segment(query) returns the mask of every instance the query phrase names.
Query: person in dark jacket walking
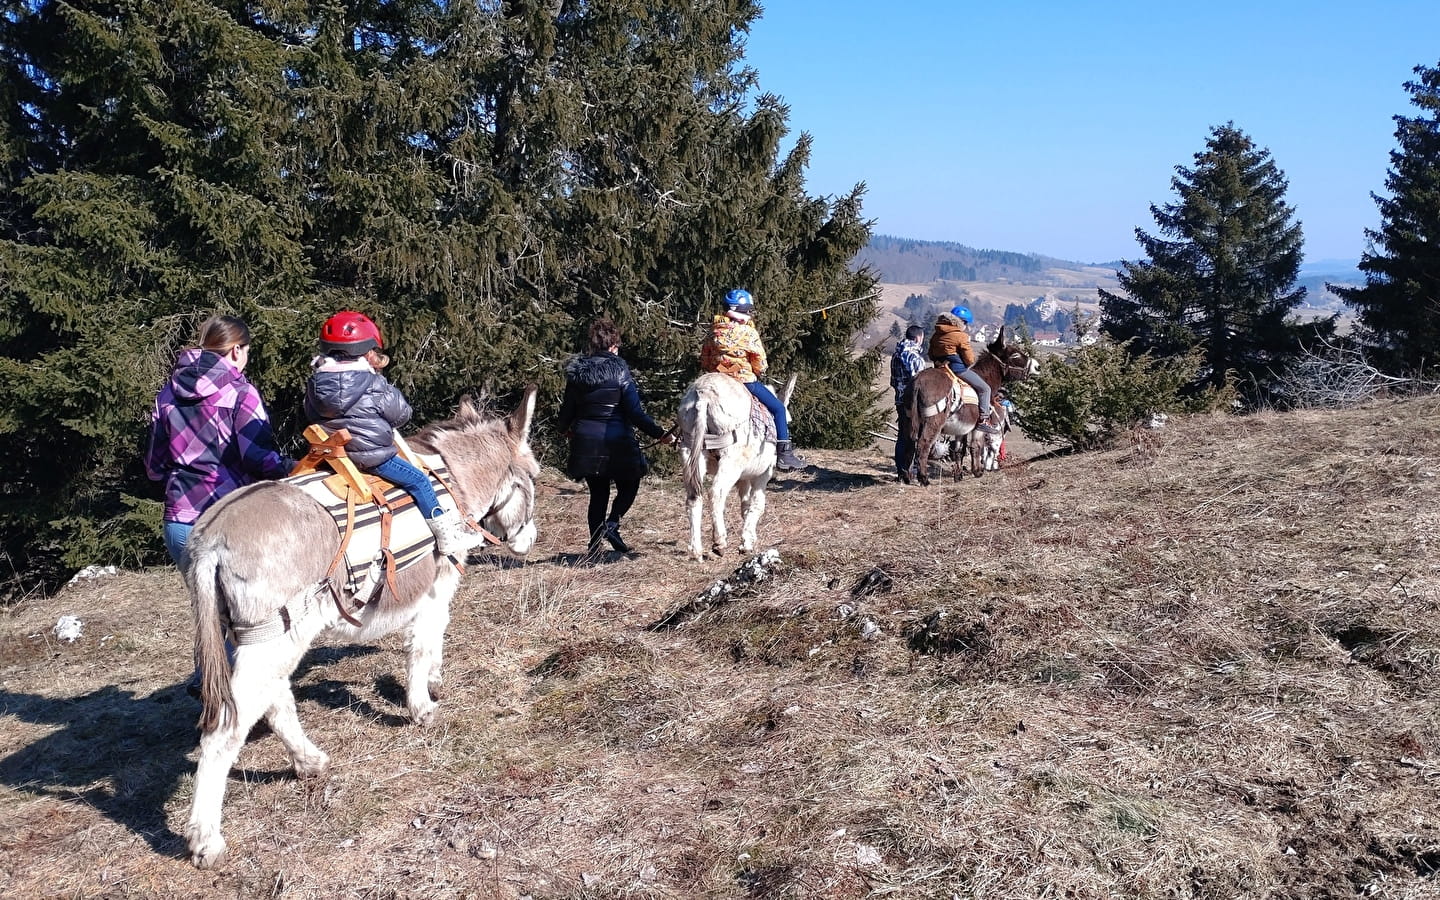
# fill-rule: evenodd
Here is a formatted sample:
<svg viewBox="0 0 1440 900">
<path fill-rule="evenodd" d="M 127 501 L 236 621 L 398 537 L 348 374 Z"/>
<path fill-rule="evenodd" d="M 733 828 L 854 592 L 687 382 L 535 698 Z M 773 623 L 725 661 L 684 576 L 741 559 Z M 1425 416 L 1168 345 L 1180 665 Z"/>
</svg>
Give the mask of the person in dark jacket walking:
<svg viewBox="0 0 1440 900">
<path fill-rule="evenodd" d="M 163 538 L 173 562 L 183 570 L 188 566 L 187 541 L 192 528 L 203 512 L 225 495 L 254 481 L 285 477 L 295 462 L 278 451 L 261 395 L 243 374 L 249 358 L 251 336 L 245 321 L 231 316 L 212 316 L 199 327 L 199 347 L 182 351 L 167 381 L 158 394 L 152 412 L 145 466 L 149 479 L 164 483 Z"/>
<path fill-rule="evenodd" d="M 314 362 L 314 371 L 305 388 L 304 409 L 307 419 L 332 432 L 344 427 L 352 435 L 345 452 L 357 467 L 389 481 L 411 494 L 436 539 L 438 551 L 444 555 L 458 555 L 482 544 L 484 536 L 467 528 L 456 511 L 443 509 L 426 473 L 399 456 L 393 431 L 408 422 L 413 411 L 402 393 L 378 371 L 388 365 L 381 334 L 374 322 L 359 312 L 343 311 L 330 317 L 322 327 L 320 345 L 322 353 Z"/>
<path fill-rule="evenodd" d="M 644 411 L 632 373 L 625 361 L 618 356 L 621 338 L 618 328 L 609 318 L 601 318 L 589 325 L 587 354 L 573 359 L 566 365 L 566 386 L 556 426 L 570 437 L 570 454 L 566 469 L 568 477 L 586 482 L 589 492 L 588 520 L 590 554 L 600 551 L 602 540 L 621 553 L 631 550 L 619 533 L 619 523 L 636 498 L 641 479 L 649 467 L 633 432 L 637 428 L 668 444 L 674 439 Z M 610 499 L 611 484 L 616 488 L 613 504 Z"/>
</svg>

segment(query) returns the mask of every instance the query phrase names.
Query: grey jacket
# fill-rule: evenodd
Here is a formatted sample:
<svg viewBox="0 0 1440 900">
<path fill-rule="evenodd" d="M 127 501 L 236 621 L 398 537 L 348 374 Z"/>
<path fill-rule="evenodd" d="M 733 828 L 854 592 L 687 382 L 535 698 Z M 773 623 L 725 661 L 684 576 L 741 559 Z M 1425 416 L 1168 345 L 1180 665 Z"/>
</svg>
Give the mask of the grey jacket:
<svg viewBox="0 0 1440 900">
<path fill-rule="evenodd" d="M 393 430 L 409 421 L 412 411 L 402 393 L 380 374 L 366 369 L 326 370 L 322 368 L 313 374 L 306 386 L 304 408 L 307 419 L 331 431 L 347 428 L 352 439 L 346 447 L 347 453 L 360 468 L 371 469 L 397 455 Z"/>
</svg>

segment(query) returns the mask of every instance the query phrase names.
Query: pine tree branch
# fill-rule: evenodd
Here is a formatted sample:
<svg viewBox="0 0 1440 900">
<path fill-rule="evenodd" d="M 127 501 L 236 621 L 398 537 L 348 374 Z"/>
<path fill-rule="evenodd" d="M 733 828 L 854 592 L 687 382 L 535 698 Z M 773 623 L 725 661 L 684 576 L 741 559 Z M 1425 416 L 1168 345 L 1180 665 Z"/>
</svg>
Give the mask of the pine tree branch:
<svg viewBox="0 0 1440 900">
<path fill-rule="evenodd" d="M 823 312 L 843 306 L 861 302 L 881 296 L 882 290 L 878 289 L 866 295 L 859 297 L 814 309 L 805 311 L 806 314 L 811 314 Z"/>
</svg>

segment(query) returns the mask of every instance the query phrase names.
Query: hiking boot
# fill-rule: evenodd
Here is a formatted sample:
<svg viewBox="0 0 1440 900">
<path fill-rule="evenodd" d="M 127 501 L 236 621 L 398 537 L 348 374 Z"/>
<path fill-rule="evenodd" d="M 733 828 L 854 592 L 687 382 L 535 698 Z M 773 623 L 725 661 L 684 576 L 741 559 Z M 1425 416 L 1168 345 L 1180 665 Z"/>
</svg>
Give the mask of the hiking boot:
<svg viewBox="0 0 1440 900">
<path fill-rule="evenodd" d="M 589 557 L 599 557 L 603 552 L 607 529 L 604 524 L 591 531 L 586 555 Z"/>
<path fill-rule="evenodd" d="M 439 553 L 448 556 L 464 555 L 470 550 L 482 545 L 485 539 L 482 535 L 469 529 L 460 518 L 458 512 L 448 511 L 426 521 L 435 537 Z"/>
<path fill-rule="evenodd" d="M 618 522 L 611 521 L 607 521 L 601 529 L 604 538 L 610 545 L 615 550 L 621 553 L 629 553 L 632 549 L 624 540 L 621 536 L 618 529 Z"/>
<path fill-rule="evenodd" d="M 976 423 L 975 430 L 986 434 L 997 435 L 1002 433 L 999 427 L 990 425 L 983 420 L 987 417 L 982 417 L 981 421 Z"/>
<path fill-rule="evenodd" d="M 788 440 L 776 441 L 776 468 L 781 471 L 793 471 L 805 469 L 809 464 L 793 452 L 792 441 Z"/>
</svg>

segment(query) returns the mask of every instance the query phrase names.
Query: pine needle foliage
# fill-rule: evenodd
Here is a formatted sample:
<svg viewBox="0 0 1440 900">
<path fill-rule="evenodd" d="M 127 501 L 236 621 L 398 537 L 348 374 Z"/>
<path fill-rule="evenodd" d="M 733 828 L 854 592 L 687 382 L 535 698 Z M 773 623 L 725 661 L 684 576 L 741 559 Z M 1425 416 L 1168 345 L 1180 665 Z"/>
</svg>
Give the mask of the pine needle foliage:
<svg viewBox="0 0 1440 900">
<path fill-rule="evenodd" d="M 1306 294 L 1295 284 L 1302 258 L 1303 232 L 1284 196 L 1289 184 L 1266 150 L 1258 147 L 1245 133 L 1230 124 L 1213 128 L 1193 167 L 1177 166 L 1171 185 L 1178 199 L 1150 207 L 1160 234 L 1135 229 L 1147 259 L 1124 262 L 1119 278 L 1124 294 L 1099 290 L 1103 332 L 1137 352 L 1163 357 L 1182 355 L 1198 347 L 1204 360 L 1194 389 L 1218 389 L 1231 377 L 1244 398 L 1253 403 L 1264 400 L 1275 374 L 1300 348 L 1302 338 L 1332 326 L 1301 326 L 1289 316 Z"/>
<path fill-rule="evenodd" d="M 1386 181 L 1387 196 L 1374 195 L 1383 220 L 1379 228 L 1365 231 L 1371 245 L 1358 264 L 1367 277 L 1362 287 L 1335 286 L 1331 288 L 1358 311 L 1359 336 L 1370 348 L 1373 359 L 1387 370 L 1433 376 L 1440 341 L 1440 67 L 1417 66 L 1415 79 L 1403 84 L 1419 114 L 1395 117 L 1397 149 L 1390 151 L 1390 167 Z"/>
<path fill-rule="evenodd" d="M 1196 393 L 1186 391 L 1205 361 L 1198 347 L 1177 355 L 1162 357 L 1135 351 L 1133 346 L 1104 337 L 1087 342 L 1088 321 L 1079 319 L 1076 330 L 1080 343 L 1065 354 L 1046 357 L 1037 376 L 1010 385 L 1008 389 L 1020 412 L 1019 420 L 1026 436 L 1040 443 L 1064 445 L 1076 450 L 1108 449 L 1125 433 L 1151 422 L 1155 415 L 1216 409 L 1233 399 L 1233 391 L 1211 389 Z"/>
<path fill-rule="evenodd" d="M 857 446 L 871 425 L 863 417 L 820 412 L 869 408 L 872 361 L 851 353 L 852 338 L 876 311 L 873 299 L 812 312 L 872 293 L 875 274 L 848 264 L 870 236 L 861 208 L 863 185 L 836 199 L 805 194 L 808 135 L 781 158 L 788 110 L 778 97 L 756 94 L 757 73 L 743 64 L 744 37 L 761 11 L 755 2 L 520 0 L 259 0 L 10 0 L 0 22 L 0 343 L 0 451 L 8 460 L 0 490 L 0 542 L 20 567 L 162 560 L 157 495 L 138 465 L 150 406 L 176 352 L 193 341 L 198 322 L 217 311 L 245 317 L 256 339 L 249 369 L 289 450 L 298 451 L 299 399 L 320 322 L 336 309 L 358 309 L 376 318 L 395 361 L 387 372 L 409 395 L 419 422 L 448 414 L 461 393 L 484 393 L 508 402 L 529 382 L 542 385 L 541 440 L 562 386 L 562 367 L 596 314 L 615 317 L 647 401 L 664 417 L 698 367 L 697 348 L 725 290 L 743 285 L 760 299 L 759 321 L 778 374 L 798 370 L 797 439 L 814 445 Z"/>
</svg>

